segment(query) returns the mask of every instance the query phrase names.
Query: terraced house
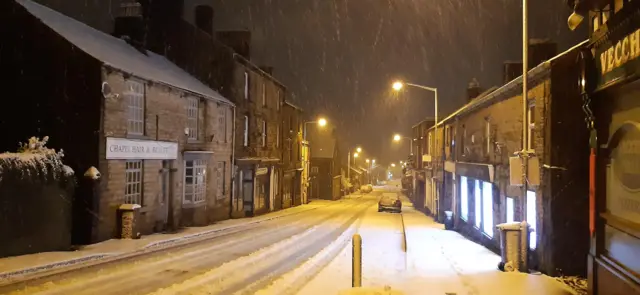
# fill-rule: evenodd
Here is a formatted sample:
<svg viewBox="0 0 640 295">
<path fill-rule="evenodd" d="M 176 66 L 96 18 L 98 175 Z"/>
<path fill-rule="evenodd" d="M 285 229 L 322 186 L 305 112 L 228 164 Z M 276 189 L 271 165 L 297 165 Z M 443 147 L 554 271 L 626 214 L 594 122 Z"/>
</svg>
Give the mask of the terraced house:
<svg viewBox="0 0 640 295">
<path fill-rule="evenodd" d="M 532 231 L 529 242 L 530 256 L 529 266 L 551 275 L 585 275 L 587 271 L 585 257 L 588 250 L 588 168 L 585 161 L 588 157 L 587 150 L 574 148 L 588 143 L 589 135 L 584 126 L 584 115 L 577 80 L 580 75 L 580 67 L 577 61 L 584 42 L 555 57 L 555 43 L 533 39 L 530 43 L 531 65 L 528 77 L 528 98 L 526 116 L 522 112 L 522 77 L 509 76 L 509 67 L 505 67 L 505 84 L 480 93 L 477 89 L 469 89 L 468 94 L 479 94 L 462 107 L 438 123 L 437 130 L 433 127 L 426 132 L 426 153 L 423 157 L 426 177 L 434 186 L 423 194 L 425 210 L 439 220 L 443 219 L 445 210 L 452 212 L 455 220 L 455 230 L 498 253 L 499 247 L 499 233 L 495 226 L 500 223 L 526 220 L 530 224 Z M 527 191 L 521 186 L 522 172 L 514 154 L 522 150 L 522 137 L 523 119 L 528 129 L 525 149 L 531 154 L 527 176 Z"/>
<path fill-rule="evenodd" d="M 65 149 L 67 163 L 85 179 L 80 179 L 74 200 L 74 242 L 84 244 L 115 238 L 119 231 L 117 210 L 123 203 L 141 206 L 135 234 L 146 234 L 184 225 L 204 225 L 229 217 L 234 105 L 230 101 L 165 58 L 144 49 L 144 26 L 140 4 L 124 3 L 120 15 L 115 20 L 114 36 L 103 33 L 51 9 L 28 0 L 4 1 L 0 10 L 2 27 L 20 28 L 3 32 L 3 39 L 9 42 L 0 50 L 2 73 L 17 78 L 8 86 L 23 94 L 16 102 L 21 108 L 9 112 L 9 108 L 3 108 L 2 123 L 16 125 L 14 131 L 4 133 L 2 147 L 8 149 L 27 134 L 50 136 L 52 147 Z M 31 122 L 26 124 L 13 124 L 21 121 Z"/>
</svg>

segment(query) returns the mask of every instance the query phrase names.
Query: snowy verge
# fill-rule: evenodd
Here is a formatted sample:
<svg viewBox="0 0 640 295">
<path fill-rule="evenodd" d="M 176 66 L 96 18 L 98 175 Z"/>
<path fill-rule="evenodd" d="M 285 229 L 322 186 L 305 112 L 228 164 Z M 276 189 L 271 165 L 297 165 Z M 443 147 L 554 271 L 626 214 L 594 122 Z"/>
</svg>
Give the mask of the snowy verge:
<svg viewBox="0 0 640 295">
<path fill-rule="evenodd" d="M 110 257 L 115 254 L 104 253 L 106 254 L 98 254 L 83 256 L 78 258 L 65 260 L 60 261 L 56 262 L 23 269 L 15 271 L 4 272 L 0 273 L 0 284 L 4 283 L 5 280 L 10 280 L 15 277 L 23 276 L 34 273 L 46 271 L 57 268 L 68 266 L 91 261 L 94 261 Z"/>
<path fill-rule="evenodd" d="M 359 226 L 359 222 L 353 224 L 334 241 L 310 259 L 294 270 L 284 275 L 279 279 L 275 281 L 269 286 L 257 292 L 256 295 L 279 295 L 294 294 L 298 291 L 341 252 L 349 243 L 352 236 L 356 231 Z"/>
<path fill-rule="evenodd" d="M 320 226 L 315 226 L 304 232 L 293 236 L 280 242 L 271 245 L 258 250 L 249 255 L 223 264 L 219 267 L 187 280 L 181 283 L 162 289 L 158 290 L 150 294 L 174 294 L 178 293 L 199 294 L 219 294 L 226 289 L 234 285 L 245 281 L 245 278 L 259 272 L 264 264 L 268 264 L 272 262 L 274 256 L 278 255 L 288 254 L 286 250 L 296 246 L 294 245 L 306 237 L 311 235 L 317 231 Z"/>
<path fill-rule="evenodd" d="M 406 294 L 402 292 L 397 290 L 393 290 L 389 287 L 387 286 L 383 288 L 354 288 L 340 292 L 338 295 L 403 295 Z"/>
</svg>

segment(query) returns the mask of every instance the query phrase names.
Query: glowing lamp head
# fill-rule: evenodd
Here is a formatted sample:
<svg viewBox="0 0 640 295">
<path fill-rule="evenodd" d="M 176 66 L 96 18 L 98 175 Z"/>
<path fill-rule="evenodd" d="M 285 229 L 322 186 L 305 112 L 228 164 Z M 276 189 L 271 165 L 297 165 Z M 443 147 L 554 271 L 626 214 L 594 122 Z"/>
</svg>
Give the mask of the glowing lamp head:
<svg viewBox="0 0 640 295">
<path fill-rule="evenodd" d="M 356 150 L 359 154 L 362 150 L 359 146 Z"/>
<path fill-rule="evenodd" d="M 320 118 L 318 121 L 318 125 L 322 127 L 326 126 L 327 124 L 327 120 L 323 118 Z"/>
<path fill-rule="evenodd" d="M 400 135 L 396 134 L 395 136 L 394 134 L 393 140 L 396 141 L 400 141 L 401 137 Z"/>
<path fill-rule="evenodd" d="M 398 91 L 402 89 L 404 85 L 402 82 L 398 81 L 397 81 L 392 84 L 392 88 L 396 91 Z"/>
</svg>

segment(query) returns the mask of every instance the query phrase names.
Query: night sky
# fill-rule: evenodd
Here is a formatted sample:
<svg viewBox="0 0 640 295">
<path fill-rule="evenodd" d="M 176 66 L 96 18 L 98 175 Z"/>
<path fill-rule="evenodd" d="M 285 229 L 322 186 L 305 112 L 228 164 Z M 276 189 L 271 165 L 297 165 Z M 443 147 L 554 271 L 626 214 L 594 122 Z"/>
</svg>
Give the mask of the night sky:
<svg viewBox="0 0 640 295">
<path fill-rule="evenodd" d="M 392 143 L 392 135 L 397 132 L 409 135 L 411 126 L 427 117 L 433 117 L 433 93 L 411 88 L 397 96 L 390 89 L 392 81 L 398 78 L 439 89 L 440 118 L 463 106 L 467 84 L 475 77 L 484 89 L 501 84 L 503 60 L 521 60 L 521 1 L 515 0 L 217 0 L 215 9 L 217 30 L 236 29 L 248 29 L 252 31 L 252 59 L 256 64 L 275 66 L 274 76 L 286 85 L 295 95 L 294 102 L 304 108 L 309 119 L 323 114 L 337 130 L 343 146 L 360 145 L 368 154 L 383 163 L 404 160 L 409 150 L 409 145 Z M 530 38 L 548 38 L 558 43 L 560 52 L 587 38 L 586 31 L 571 32 L 567 27 L 566 20 L 570 12 L 562 0 L 532 0 L 530 4 Z"/>
</svg>

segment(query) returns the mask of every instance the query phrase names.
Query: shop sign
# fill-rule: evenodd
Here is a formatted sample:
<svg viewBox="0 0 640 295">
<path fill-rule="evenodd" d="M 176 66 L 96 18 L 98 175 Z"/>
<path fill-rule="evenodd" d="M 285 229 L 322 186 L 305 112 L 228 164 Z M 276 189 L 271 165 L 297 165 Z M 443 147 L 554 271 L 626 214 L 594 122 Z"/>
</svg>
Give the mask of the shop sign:
<svg viewBox="0 0 640 295">
<path fill-rule="evenodd" d="M 480 180 L 487 182 L 493 182 L 494 176 L 494 168 L 492 165 L 471 163 L 458 162 L 455 166 L 455 170 L 456 174 Z"/>
<path fill-rule="evenodd" d="M 626 77 L 637 72 L 640 68 L 640 63 L 638 62 L 640 55 L 640 29 L 639 29 L 625 36 L 614 44 L 608 47 L 604 47 L 596 49 L 596 65 L 601 76 L 598 82 L 598 87 L 606 85 L 610 83 Z"/>
<path fill-rule="evenodd" d="M 607 170 L 607 207 L 611 213 L 622 218 L 638 223 L 640 223 L 640 125 L 633 123 L 627 123 L 616 133 L 617 141 L 614 145 L 611 155 L 610 164 Z"/>
<path fill-rule="evenodd" d="M 264 175 L 268 173 L 268 168 L 266 168 L 262 167 L 264 168 L 258 168 L 256 171 L 256 176 L 263 175 Z"/>
<path fill-rule="evenodd" d="M 178 153 L 178 143 L 173 142 L 141 140 L 106 137 L 106 159 L 111 160 L 144 159 L 167 160 L 173 160 L 177 159 Z"/>
</svg>

